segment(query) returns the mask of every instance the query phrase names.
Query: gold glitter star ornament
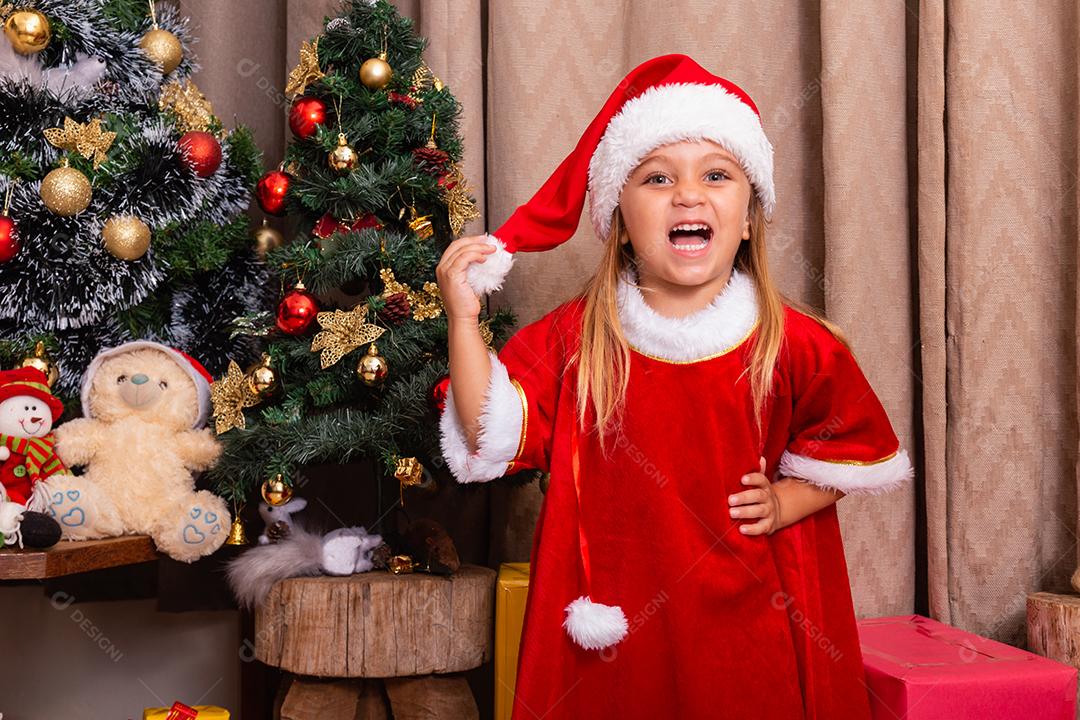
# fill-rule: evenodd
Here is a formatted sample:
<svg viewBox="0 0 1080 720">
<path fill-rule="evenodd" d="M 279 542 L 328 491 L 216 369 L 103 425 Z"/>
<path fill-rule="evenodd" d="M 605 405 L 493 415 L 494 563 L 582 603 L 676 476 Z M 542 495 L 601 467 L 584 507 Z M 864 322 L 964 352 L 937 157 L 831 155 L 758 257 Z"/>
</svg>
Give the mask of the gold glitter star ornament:
<svg viewBox="0 0 1080 720">
<path fill-rule="evenodd" d="M 95 119 L 83 125 L 69 117 L 65 117 L 63 128 L 49 128 L 44 131 L 45 138 L 53 145 L 61 149 L 71 152 L 77 152 L 87 159 L 93 158 L 95 171 L 107 158 L 106 154 L 116 137 L 116 133 L 102 130 L 100 119 Z"/>
<path fill-rule="evenodd" d="M 259 396 L 253 392 L 247 377 L 235 361 L 230 361 L 226 376 L 214 382 L 211 386 L 211 399 L 216 432 L 221 434 L 235 428 L 242 429 L 246 426 L 243 409 L 254 406 L 260 402 Z"/>
<path fill-rule="evenodd" d="M 204 132 L 209 129 L 213 118 L 212 105 L 205 97 L 192 81 L 188 80 L 183 83 L 176 81 L 170 82 L 163 87 L 159 100 L 159 109 L 171 111 L 176 117 L 177 128 L 181 133 L 194 132 Z"/>
<path fill-rule="evenodd" d="M 287 83 L 285 93 L 289 96 L 304 94 L 308 85 L 326 76 L 319 67 L 318 52 L 318 39 L 310 42 L 303 42 L 300 49 L 300 62 L 290 73 Z"/>
<path fill-rule="evenodd" d="M 317 322 L 324 329 L 313 338 L 311 352 L 321 352 L 320 361 L 321 367 L 325 369 L 337 363 L 340 359 L 360 346 L 374 342 L 385 332 L 384 328 L 366 322 L 368 308 L 367 304 L 361 304 L 349 312 L 338 310 L 330 312 L 322 312 L 317 315 Z"/>
</svg>

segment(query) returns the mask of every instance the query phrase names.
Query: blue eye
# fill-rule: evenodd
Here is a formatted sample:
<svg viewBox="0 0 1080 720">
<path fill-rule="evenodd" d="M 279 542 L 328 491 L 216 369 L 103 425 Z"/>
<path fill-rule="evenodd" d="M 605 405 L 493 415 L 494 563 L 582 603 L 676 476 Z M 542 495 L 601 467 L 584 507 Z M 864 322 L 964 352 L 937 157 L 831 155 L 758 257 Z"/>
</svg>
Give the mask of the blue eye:
<svg viewBox="0 0 1080 720">
<path fill-rule="evenodd" d="M 652 183 L 653 180 L 667 180 L 666 176 L 659 174 L 649 175 L 645 180 L 645 184 L 659 184 L 657 183 Z"/>
<path fill-rule="evenodd" d="M 724 172 L 717 170 L 709 172 L 706 177 L 711 179 L 715 177 L 717 179 L 714 181 L 718 182 L 728 177 Z"/>
</svg>

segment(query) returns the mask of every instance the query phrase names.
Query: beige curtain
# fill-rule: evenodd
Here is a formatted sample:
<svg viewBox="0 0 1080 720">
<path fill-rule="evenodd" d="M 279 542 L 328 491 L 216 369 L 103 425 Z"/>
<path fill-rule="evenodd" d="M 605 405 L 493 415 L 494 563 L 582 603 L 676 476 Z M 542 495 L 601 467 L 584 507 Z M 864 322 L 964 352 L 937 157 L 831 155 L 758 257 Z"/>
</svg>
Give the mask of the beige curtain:
<svg viewBox="0 0 1080 720">
<path fill-rule="evenodd" d="M 917 484 L 892 496 L 842 499 L 840 510 L 857 613 L 862 616 L 920 612 L 982 634 L 1022 645 L 1025 594 L 1034 590 L 1065 590 L 1077 559 L 1077 281 L 1080 22 L 1075 0 L 1050 0 L 1021 7 L 1001 0 L 917 0 L 860 3 L 832 0 L 722 3 L 700 0 L 525 3 L 506 0 L 399 0 L 430 41 L 429 63 L 463 102 L 467 169 L 493 229 L 550 174 L 626 70 L 656 54 L 682 51 L 744 87 L 758 103 L 775 150 L 779 207 L 769 241 L 774 271 L 784 293 L 822 308 L 843 327 L 919 470 Z M 203 69 L 198 82 L 224 116 L 254 126 L 270 162 L 280 158 L 286 134 L 281 89 L 302 40 L 314 35 L 337 4 L 326 0 L 178 0 L 195 20 Z M 579 236 L 554 252 L 521 257 L 504 293 L 492 302 L 512 305 L 525 324 L 565 300 L 598 261 L 599 246 L 584 222 Z M 490 561 L 527 559 L 541 494 L 533 487 L 493 490 Z"/>
</svg>

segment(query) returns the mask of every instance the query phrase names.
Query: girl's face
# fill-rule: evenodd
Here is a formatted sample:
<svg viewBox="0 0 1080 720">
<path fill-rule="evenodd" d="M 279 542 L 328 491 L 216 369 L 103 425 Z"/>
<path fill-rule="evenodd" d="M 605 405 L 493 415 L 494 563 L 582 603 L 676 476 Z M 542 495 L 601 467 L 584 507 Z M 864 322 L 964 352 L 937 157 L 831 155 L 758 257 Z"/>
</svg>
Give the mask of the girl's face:
<svg viewBox="0 0 1080 720">
<path fill-rule="evenodd" d="M 649 154 L 630 175 L 620 195 L 621 214 L 637 261 L 640 285 L 677 291 L 713 284 L 717 293 L 725 286 L 740 242 L 750 237 L 749 205 L 752 189 L 749 180 L 734 157 L 717 143 L 710 141 L 683 141 L 659 147 Z"/>
</svg>

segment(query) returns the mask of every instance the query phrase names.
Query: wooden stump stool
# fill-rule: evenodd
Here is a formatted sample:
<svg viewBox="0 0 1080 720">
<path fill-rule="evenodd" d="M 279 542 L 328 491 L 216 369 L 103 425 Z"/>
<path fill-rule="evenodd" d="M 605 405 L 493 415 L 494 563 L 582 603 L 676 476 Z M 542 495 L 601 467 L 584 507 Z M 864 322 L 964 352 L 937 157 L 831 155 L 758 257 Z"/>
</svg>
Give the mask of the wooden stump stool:
<svg viewBox="0 0 1080 720">
<path fill-rule="evenodd" d="M 260 661 L 294 674 L 276 716 L 284 720 L 356 720 L 361 719 L 478 718 L 478 709 L 463 675 L 447 675 L 472 669 L 491 659 L 495 570 L 464 564 L 454 576 L 442 577 L 422 573 L 398 575 L 377 571 L 346 577 L 293 578 L 276 584 L 255 614 L 255 655 Z M 384 691 L 389 703 L 389 713 L 383 698 Z M 350 678 L 328 682 L 324 678 Z"/>
<path fill-rule="evenodd" d="M 1028 593 L 1027 600 L 1027 637 L 1028 651 L 1080 668 L 1080 596 L 1055 594 L 1047 592 Z"/>
</svg>

